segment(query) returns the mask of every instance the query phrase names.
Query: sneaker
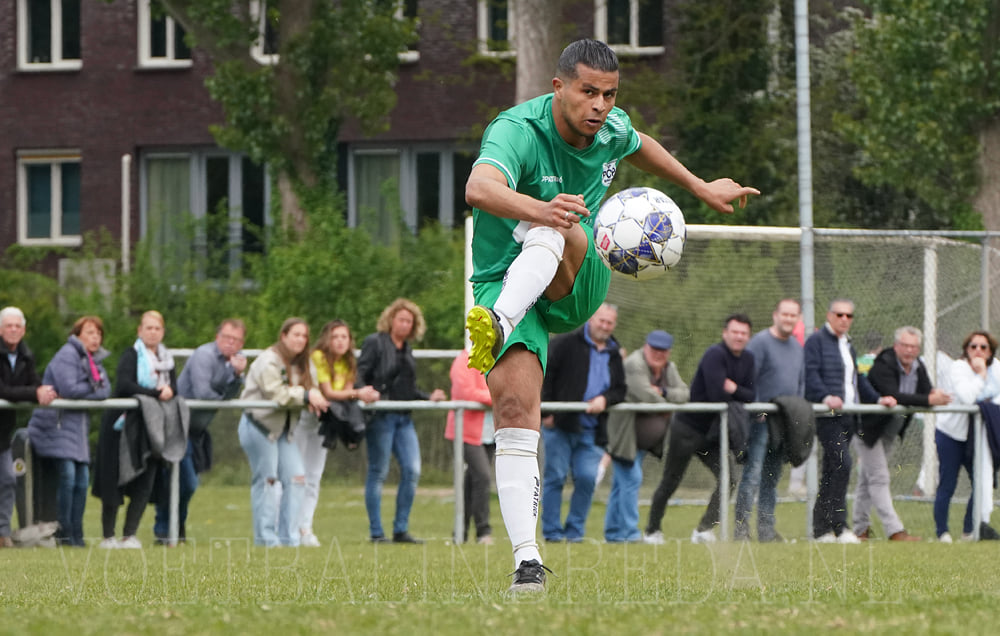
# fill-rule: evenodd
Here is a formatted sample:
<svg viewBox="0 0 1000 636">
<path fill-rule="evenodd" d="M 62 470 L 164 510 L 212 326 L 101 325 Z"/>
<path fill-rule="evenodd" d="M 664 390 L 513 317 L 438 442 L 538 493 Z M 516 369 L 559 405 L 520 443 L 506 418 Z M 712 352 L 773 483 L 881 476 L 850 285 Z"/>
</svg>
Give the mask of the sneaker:
<svg viewBox="0 0 1000 636">
<path fill-rule="evenodd" d="M 921 538 L 913 535 L 908 534 L 904 529 L 889 536 L 889 540 L 891 541 L 912 542 L 921 541 Z"/>
<path fill-rule="evenodd" d="M 824 543 L 828 544 L 837 543 L 838 539 L 836 534 L 831 531 L 824 534 L 820 536 L 815 538 L 815 542 L 820 543 Z"/>
<path fill-rule="evenodd" d="M 142 545 L 140 541 L 134 536 L 129 536 L 122 538 L 119 544 L 119 549 L 142 549 Z"/>
<path fill-rule="evenodd" d="M 387 543 L 392 541 L 388 537 L 381 535 L 377 536 L 370 536 L 370 543 Z"/>
<path fill-rule="evenodd" d="M 317 537 L 310 531 L 306 533 L 301 535 L 300 540 L 300 546 L 305 547 L 321 547 L 321 544 Z"/>
<path fill-rule="evenodd" d="M 494 545 L 494 538 L 490 535 L 484 535 L 479 537 L 478 536 L 476 543 L 483 545 Z"/>
<path fill-rule="evenodd" d="M 514 595 L 525 593 L 540 593 L 545 592 L 546 572 L 551 572 L 551 570 L 533 558 L 533 560 L 521 561 L 517 569 L 511 574 L 515 577 L 508 591 L 509 594 Z"/>
<path fill-rule="evenodd" d="M 466 322 L 466 327 L 469 331 L 471 344 L 468 367 L 486 373 L 493 367 L 504 343 L 504 336 L 497 316 L 491 309 L 477 304 L 469 311 Z"/>
<path fill-rule="evenodd" d="M 109 537 L 103 539 L 97 546 L 101 549 L 118 549 L 120 546 L 119 542 L 113 537 Z"/>
<path fill-rule="evenodd" d="M 938 537 L 938 542 L 946 544 L 952 544 L 953 540 L 949 532 L 945 532 Z"/>
<path fill-rule="evenodd" d="M 871 531 L 870 527 L 866 527 L 863 531 L 856 533 L 857 538 L 863 541 L 867 541 L 872 538 Z"/>
<path fill-rule="evenodd" d="M 782 535 L 775 530 L 769 533 L 762 534 L 758 540 L 761 543 L 786 543 L 786 541 Z"/>
<path fill-rule="evenodd" d="M 837 538 L 837 542 L 841 544 L 859 544 L 862 542 L 860 538 L 851 531 L 846 529 L 841 532 L 841 533 Z"/>
<path fill-rule="evenodd" d="M 418 539 L 414 537 L 407 532 L 402 532 L 398 533 L 393 533 L 392 543 L 418 544 L 422 544 L 423 540 Z"/>
<path fill-rule="evenodd" d="M 971 542 L 975 541 L 975 537 L 973 532 L 965 533 L 964 531 L 960 539 L 964 542 Z"/>
<path fill-rule="evenodd" d="M 665 539 L 662 531 L 659 530 L 651 533 L 648 532 L 643 534 L 642 542 L 646 544 L 653 545 L 665 545 Z"/>
<path fill-rule="evenodd" d="M 993 541 L 1000 540 L 1000 534 L 991 526 L 985 522 L 981 522 L 979 529 L 980 540 L 986 540 Z"/>
<path fill-rule="evenodd" d="M 717 542 L 717 538 L 713 530 L 700 531 L 696 528 L 692 533 L 691 540 L 693 544 L 708 544 Z"/>
</svg>

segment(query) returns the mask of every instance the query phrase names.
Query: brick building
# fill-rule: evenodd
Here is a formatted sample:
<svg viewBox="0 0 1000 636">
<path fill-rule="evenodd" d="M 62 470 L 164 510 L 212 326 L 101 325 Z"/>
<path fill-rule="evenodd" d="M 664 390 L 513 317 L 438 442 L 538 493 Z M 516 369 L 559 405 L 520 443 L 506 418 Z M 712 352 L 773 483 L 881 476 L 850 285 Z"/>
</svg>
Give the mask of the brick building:
<svg viewBox="0 0 1000 636">
<path fill-rule="evenodd" d="M 209 97 L 203 81 L 212 73 L 211 59 L 185 45 L 179 24 L 150 12 L 149 0 L 0 0 L 0 251 L 14 244 L 29 246 L 81 246 L 86 232 L 104 228 L 114 237 L 123 234 L 123 157 L 128 155 L 128 241 L 147 239 L 154 250 L 182 251 L 178 218 L 218 216 L 215 234 L 201 239 L 231 243 L 230 267 L 238 267 L 241 249 L 263 249 L 255 237 L 245 230 L 244 220 L 259 227 L 269 225 L 267 169 L 216 145 L 208 127 L 223 121 L 222 111 Z M 340 133 L 338 176 L 348 200 L 348 221 L 378 232 L 391 208 L 401 208 L 410 227 L 430 218 L 452 226 L 464 217 L 464 184 L 484 125 L 496 110 L 514 101 L 514 75 L 510 57 L 506 6 L 495 0 L 407 0 L 406 10 L 420 17 L 420 41 L 400 58 L 397 104 L 386 132 L 369 137 L 347 125 Z M 661 3 L 642 0 L 566 0 L 567 40 L 584 35 L 612 41 L 620 52 L 636 55 L 644 63 L 664 65 L 664 19 Z M 399 186 L 400 204 L 391 207 L 381 200 L 381 185 L 393 178 Z M 270 50 L 255 51 L 261 63 L 268 63 Z"/>
</svg>

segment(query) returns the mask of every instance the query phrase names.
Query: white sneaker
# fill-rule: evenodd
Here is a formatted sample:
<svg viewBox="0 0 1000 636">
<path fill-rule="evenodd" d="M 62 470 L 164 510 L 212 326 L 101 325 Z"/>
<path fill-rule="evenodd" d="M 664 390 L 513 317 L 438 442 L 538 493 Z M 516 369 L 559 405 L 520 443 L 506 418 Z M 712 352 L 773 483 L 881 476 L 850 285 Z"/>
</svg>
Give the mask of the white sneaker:
<svg viewBox="0 0 1000 636">
<path fill-rule="evenodd" d="M 300 542 L 300 546 L 305 547 L 321 547 L 321 544 L 317 537 L 310 531 L 307 533 L 301 535 Z"/>
<path fill-rule="evenodd" d="M 952 544 L 953 540 L 949 532 L 946 532 L 938 537 L 938 542 L 948 544 Z"/>
<path fill-rule="evenodd" d="M 696 528 L 693 532 L 691 538 L 692 543 L 697 544 L 705 544 L 714 543 L 718 540 L 713 530 L 700 531 Z"/>
<path fill-rule="evenodd" d="M 142 549 L 142 545 L 140 541 L 134 536 L 129 536 L 127 537 L 123 537 L 120 542 L 118 547 L 121 549 Z"/>
<path fill-rule="evenodd" d="M 837 542 L 841 544 L 861 544 L 861 539 L 850 530 L 845 529 L 841 533 L 837 538 Z"/>
<path fill-rule="evenodd" d="M 831 531 L 820 536 L 814 539 L 816 543 L 824 543 L 828 544 L 837 543 L 838 537 Z"/>
<path fill-rule="evenodd" d="M 492 535 L 484 535 L 479 537 L 478 536 L 476 543 L 482 545 L 494 545 L 494 540 Z"/>
<path fill-rule="evenodd" d="M 963 532 L 961 539 L 964 542 L 971 542 L 975 541 L 975 537 L 973 533 L 965 533 Z"/>
<path fill-rule="evenodd" d="M 118 549 L 120 546 L 119 542 L 113 537 L 109 537 L 102 540 L 97 546 L 101 549 Z"/>
<path fill-rule="evenodd" d="M 644 533 L 642 541 L 644 544 L 655 545 L 665 545 L 665 539 L 662 531 L 656 531 L 652 533 Z"/>
</svg>

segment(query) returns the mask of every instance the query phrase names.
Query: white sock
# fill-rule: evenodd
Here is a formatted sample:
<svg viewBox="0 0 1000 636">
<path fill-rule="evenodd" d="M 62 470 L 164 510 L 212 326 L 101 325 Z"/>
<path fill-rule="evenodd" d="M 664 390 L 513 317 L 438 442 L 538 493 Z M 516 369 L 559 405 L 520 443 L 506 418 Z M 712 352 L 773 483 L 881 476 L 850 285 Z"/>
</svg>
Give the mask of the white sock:
<svg viewBox="0 0 1000 636">
<path fill-rule="evenodd" d="M 495 433 L 496 452 L 495 469 L 500 509 L 514 552 L 515 569 L 523 561 L 534 559 L 542 563 L 536 540 L 536 530 L 541 486 L 537 456 L 539 432 L 520 428 L 500 428 Z"/>
<path fill-rule="evenodd" d="M 505 338 L 512 332 L 528 310 L 544 292 L 554 277 L 565 247 L 565 239 L 553 228 L 541 226 L 528 229 L 520 253 L 509 266 L 505 276 L 502 290 L 493 307 L 500 320 Z"/>
</svg>

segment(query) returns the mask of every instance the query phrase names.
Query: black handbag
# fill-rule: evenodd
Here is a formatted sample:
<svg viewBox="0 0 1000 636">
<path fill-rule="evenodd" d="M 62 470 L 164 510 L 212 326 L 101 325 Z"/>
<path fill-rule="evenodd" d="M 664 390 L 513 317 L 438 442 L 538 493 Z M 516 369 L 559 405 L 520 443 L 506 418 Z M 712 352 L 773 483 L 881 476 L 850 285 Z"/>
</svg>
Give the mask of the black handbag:
<svg viewBox="0 0 1000 636">
<path fill-rule="evenodd" d="M 364 415 L 357 401 L 351 400 L 344 401 L 338 400 L 331 400 L 328 410 L 319 415 L 320 426 L 319 433 L 323 438 L 322 444 L 326 448 L 335 449 L 339 439 L 348 450 L 356 450 L 364 436 L 365 422 Z"/>
</svg>

